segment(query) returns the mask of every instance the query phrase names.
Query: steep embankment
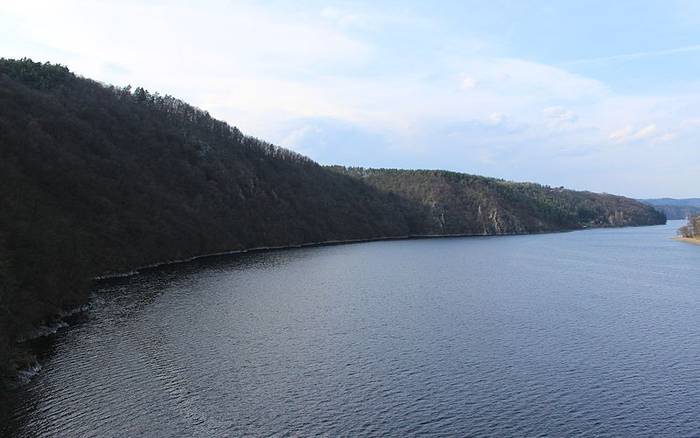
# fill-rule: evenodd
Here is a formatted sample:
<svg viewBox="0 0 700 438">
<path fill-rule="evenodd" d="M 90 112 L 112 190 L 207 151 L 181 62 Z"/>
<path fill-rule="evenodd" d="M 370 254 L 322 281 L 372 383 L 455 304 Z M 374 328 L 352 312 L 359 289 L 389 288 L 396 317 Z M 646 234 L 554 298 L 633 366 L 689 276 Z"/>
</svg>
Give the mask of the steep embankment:
<svg viewBox="0 0 700 438">
<path fill-rule="evenodd" d="M 521 233 L 598 226 L 660 224 L 664 219 L 651 208 L 625 198 L 548 188 L 532 184 L 520 184 L 448 172 L 369 170 L 326 168 L 300 155 L 244 135 L 240 131 L 175 98 L 127 88 L 107 86 L 73 75 L 63 66 L 0 59 L 0 293 L 0 367 L 7 376 L 13 372 L 8 360 L 16 336 L 43 318 L 84 301 L 91 277 L 109 271 L 125 271 L 137 266 L 217 252 L 264 246 L 283 246 L 312 242 L 432 234 L 480 234 Z"/>
</svg>

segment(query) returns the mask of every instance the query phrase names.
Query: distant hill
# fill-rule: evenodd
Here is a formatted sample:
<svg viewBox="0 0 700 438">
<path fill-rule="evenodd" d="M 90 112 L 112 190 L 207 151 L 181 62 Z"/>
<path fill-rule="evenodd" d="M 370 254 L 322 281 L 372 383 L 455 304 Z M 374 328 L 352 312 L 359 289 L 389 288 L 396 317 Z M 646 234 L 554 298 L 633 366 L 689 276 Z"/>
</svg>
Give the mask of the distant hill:
<svg viewBox="0 0 700 438">
<path fill-rule="evenodd" d="M 0 61 L 0 315 L 0 368 L 9 377 L 15 368 L 8 359 L 16 347 L 15 339 L 34 325 L 57 312 L 85 302 L 92 277 L 108 272 L 125 271 L 144 265 L 212 253 L 259 247 L 295 245 L 316 242 L 423 235 L 527 233 L 595 227 L 660 224 L 666 219 L 653 208 L 624 197 L 572 191 L 441 171 L 405 171 L 323 167 L 304 156 L 242 134 L 239 130 L 171 96 L 136 89 L 108 86 L 72 74 L 65 66 L 4 59 Z"/>
<path fill-rule="evenodd" d="M 642 199 L 639 201 L 653 206 L 658 210 L 664 213 L 669 220 L 679 220 L 688 218 L 690 216 L 700 214 L 700 198 L 677 199 L 669 198 L 660 198 L 656 199 Z"/>
<path fill-rule="evenodd" d="M 688 198 L 684 199 L 664 198 L 657 198 L 655 199 L 640 199 L 640 201 L 652 205 L 662 205 L 679 206 L 700 207 L 700 198 Z"/>
</svg>

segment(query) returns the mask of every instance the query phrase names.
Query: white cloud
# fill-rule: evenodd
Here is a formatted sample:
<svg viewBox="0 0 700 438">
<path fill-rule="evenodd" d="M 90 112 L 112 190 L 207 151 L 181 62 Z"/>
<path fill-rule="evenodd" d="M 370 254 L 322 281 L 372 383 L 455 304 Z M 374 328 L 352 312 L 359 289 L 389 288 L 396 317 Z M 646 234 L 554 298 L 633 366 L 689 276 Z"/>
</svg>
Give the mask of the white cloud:
<svg viewBox="0 0 700 438">
<path fill-rule="evenodd" d="M 489 115 L 488 119 L 491 124 L 495 125 L 499 125 L 503 123 L 506 119 L 506 115 L 500 112 L 494 112 Z"/>
<path fill-rule="evenodd" d="M 654 139 L 654 142 L 657 144 L 667 143 L 671 142 L 677 138 L 679 134 L 675 133 L 665 133 L 661 135 Z"/>
<path fill-rule="evenodd" d="M 321 132 L 318 128 L 309 125 L 305 125 L 301 127 L 294 129 L 285 136 L 281 142 L 281 145 L 292 149 L 296 149 L 302 146 L 304 141 L 310 136 Z"/>
<path fill-rule="evenodd" d="M 609 135 L 609 139 L 615 143 L 620 143 L 626 141 L 630 136 L 633 130 L 632 126 L 627 126 L 622 128 L 621 128 L 614 131 Z"/>
<path fill-rule="evenodd" d="M 460 85 L 461 89 L 466 90 L 470 90 L 476 87 L 477 83 L 477 82 L 474 78 L 470 77 L 464 77 L 462 80 Z"/>
<path fill-rule="evenodd" d="M 556 122 L 576 122 L 577 118 L 576 114 L 572 111 L 563 107 L 559 106 L 551 106 L 553 107 L 548 107 L 543 110 L 543 114 L 548 118 Z"/>
<path fill-rule="evenodd" d="M 640 59 L 650 57 L 664 56 L 685 53 L 700 51 L 700 45 L 693 45 L 689 46 L 686 46 L 668 49 L 652 51 L 628 53 L 601 57 L 580 59 L 567 62 L 563 64 L 569 66 L 585 64 L 590 64 L 610 62 L 622 62 Z"/>
<path fill-rule="evenodd" d="M 597 99 L 609 93 L 607 87 L 599 81 L 572 73 L 560 68 L 523 59 L 492 57 L 486 57 L 482 56 L 466 60 L 465 64 L 469 71 L 476 71 L 480 73 L 475 76 L 481 87 L 487 87 L 494 93 L 528 99 L 539 98 L 545 100 L 573 101 L 577 102 Z"/>
<path fill-rule="evenodd" d="M 289 16 L 270 8 L 238 2 L 211 1 L 206 8 L 183 2 L 174 2 L 165 7 L 156 3 L 118 2 L 94 2 L 83 0 L 68 0 L 61 3 L 43 0 L 27 0 L 22 2 L 1 3 L 0 10 L 8 20 L 22 23 L 23 37 L 45 46 L 48 52 L 70 54 L 72 68 L 95 74 L 94 64 L 110 63 L 127 66 L 142 78 L 158 74 L 160 81 L 181 81 L 185 79 L 205 81 L 214 78 L 237 76 L 285 76 L 302 73 L 313 67 L 316 71 L 346 67 L 366 62 L 372 51 L 371 46 L 328 25 L 299 16 Z"/>
<path fill-rule="evenodd" d="M 638 129 L 630 125 L 616 130 L 611 133 L 608 138 L 615 143 L 622 143 L 632 141 L 648 140 L 655 136 L 659 132 L 655 123 L 651 123 Z M 666 136 L 667 134 L 663 134 L 656 139 Z"/>
<path fill-rule="evenodd" d="M 632 137 L 633 139 L 638 140 L 642 140 L 647 139 L 653 136 L 657 131 L 656 124 L 652 123 L 639 129 Z"/>
</svg>

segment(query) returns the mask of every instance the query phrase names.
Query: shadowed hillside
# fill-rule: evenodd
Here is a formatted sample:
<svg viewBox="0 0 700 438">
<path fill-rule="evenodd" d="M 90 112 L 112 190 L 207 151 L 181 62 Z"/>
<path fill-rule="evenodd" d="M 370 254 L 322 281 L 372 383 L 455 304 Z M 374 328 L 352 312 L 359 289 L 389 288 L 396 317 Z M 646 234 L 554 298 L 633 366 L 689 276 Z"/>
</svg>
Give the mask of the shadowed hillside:
<svg viewBox="0 0 700 438">
<path fill-rule="evenodd" d="M 16 346 L 14 339 L 42 320 L 85 301 L 92 277 L 109 272 L 125 271 L 143 265 L 224 251 L 267 246 L 283 246 L 314 242 L 420 235 L 525 233 L 599 226 L 645 225 L 663 223 L 665 218 L 649 207 L 627 198 L 578 192 L 440 171 L 408 171 L 325 168 L 303 156 L 244 135 L 240 131 L 175 98 L 137 89 L 114 87 L 76 76 L 63 66 L 35 63 L 29 60 L 0 60 L 0 282 L 0 368 L 9 377 L 16 367 L 8 359 Z"/>
</svg>

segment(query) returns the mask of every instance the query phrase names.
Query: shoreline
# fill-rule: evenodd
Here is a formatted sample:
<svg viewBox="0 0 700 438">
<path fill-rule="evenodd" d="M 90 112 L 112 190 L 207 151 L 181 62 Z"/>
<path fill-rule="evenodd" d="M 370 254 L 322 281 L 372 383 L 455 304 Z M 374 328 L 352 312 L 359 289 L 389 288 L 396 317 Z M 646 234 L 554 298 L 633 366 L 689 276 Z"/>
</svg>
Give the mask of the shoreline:
<svg viewBox="0 0 700 438">
<path fill-rule="evenodd" d="M 553 230 L 491 234 L 462 233 L 442 234 L 420 234 L 352 239 L 342 239 L 272 246 L 263 246 L 203 254 L 181 259 L 175 259 L 139 266 L 123 272 L 108 272 L 91 278 L 91 280 L 98 282 L 138 275 L 141 271 L 147 271 L 169 266 L 188 263 L 209 258 L 221 257 L 244 254 L 317 247 L 388 241 L 432 239 L 451 238 L 496 237 L 554 234 L 598 229 L 627 228 L 664 225 L 665 224 L 647 224 L 643 225 L 607 226 L 592 226 L 576 228 Z"/>
<path fill-rule="evenodd" d="M 698 238 L 677 237 L 676 237 L 673 239 L 680 242 L 683 242 L 696 245 L 700 245 L 700 239 Z"/>
<path fill-rule="evenodd" d="M 152 270 L 173 265 L 184 264 L 209 258 L 221 257 L 244 254 L 260 253 L 264 252 L 307 248 L 329 246 L 387 241 L 451 238 L 484 237 L 491 237 L 546 234 L 559 233 L 577 231 L 583 229 L 566 229 L 564 230 L 556 230 L 536 232 L 516 233 L 486 234 L 451 234 L 387 236 L 371 238 L 330 240 L 324 241 L 272 246 L 263 246 L 203 254 L 181 259 L 176 259 L 139 266 L 124 272 L 108 272 L 91 278 L 91 280 L 99 282 L 112 279 L 123 278 L 137 275 L 142 271 Z"/>
</svg>

